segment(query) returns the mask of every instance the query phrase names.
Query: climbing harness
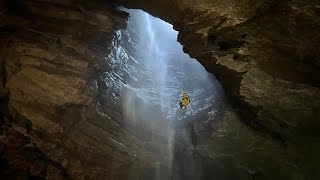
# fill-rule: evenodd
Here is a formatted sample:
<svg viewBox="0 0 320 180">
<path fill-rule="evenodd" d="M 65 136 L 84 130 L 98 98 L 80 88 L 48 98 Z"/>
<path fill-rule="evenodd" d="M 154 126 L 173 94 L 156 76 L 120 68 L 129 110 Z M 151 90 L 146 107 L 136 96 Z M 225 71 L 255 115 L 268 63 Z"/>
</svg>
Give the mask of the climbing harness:
<svg viewBox="0 0 320 180">
<path fill-rule="evenodd" d="M 182 93 L 182 98 L 180 100 L 179 104 L 181 109 L 185 109 L 190 103 L 191 101 L 189 96 L 187 92 L 183 91 L 181 91 Z"/>
</svg>

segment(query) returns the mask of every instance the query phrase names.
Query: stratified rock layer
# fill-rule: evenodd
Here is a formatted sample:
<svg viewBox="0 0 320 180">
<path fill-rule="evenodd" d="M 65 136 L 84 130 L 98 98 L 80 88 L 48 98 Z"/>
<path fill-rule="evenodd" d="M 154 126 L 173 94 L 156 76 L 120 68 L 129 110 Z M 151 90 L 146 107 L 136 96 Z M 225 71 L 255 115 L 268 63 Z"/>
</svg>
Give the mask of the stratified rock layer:
<svg viewBox="0 0 320 180">
<path fill-rule="evenodd" d="M 2 81 L 1 102 L 8 110 L 4 108 L 2 113 L 9 117 L 4 119 L 5 124 L 1 130 L 1 162 L 5 169 L 2 173 L 6 177 L 19 177 L 25 178 L 33 176 L 51 179 L 85 179 L 130 178 L 128 172 L 132 169 L 136 173 L 150 162 L 152 152 L 140 148 L 142 141 L 136 137 L 136 133 L 128 131 L 122 122 L 123 118 L 119 101 L 113 100 L 107 90 L 106 79 L 103 79 L 105 73 L 109 72 L 112 68 L 107 57 L 111 52 L 113 42 L 116 38 L 116 30 L 126 27 L 127 13 L 117 11 L 114 6 L 102 1 L 83 2 L 77 1 L 1 1 L 0 48 Z M 19 157 L 23 155 L 19 149 L 27 148 L 26 153 L 35 151 L 30 158 L 38 157 L 42 160 L 32 162 Z M 31 162 L 35 164 L 34 169 L 27 169 Z M 10 155 L 10 151 L 18 151 L 16 155 Z M 22 165 L 19 168 L 12 161 Z M 140 134 L 145 131 L 141 127 Z M 21 171 L 21 175 L 13 174 Z M 16 143 L 14 141 L 23 141 Z"/>
</svg>

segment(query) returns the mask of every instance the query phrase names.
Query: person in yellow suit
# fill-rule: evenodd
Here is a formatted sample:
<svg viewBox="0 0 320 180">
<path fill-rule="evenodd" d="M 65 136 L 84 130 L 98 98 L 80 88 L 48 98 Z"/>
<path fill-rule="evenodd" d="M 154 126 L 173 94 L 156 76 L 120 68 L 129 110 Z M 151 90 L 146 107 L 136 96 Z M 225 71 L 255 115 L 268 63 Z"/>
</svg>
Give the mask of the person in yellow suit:
<svg viewBox="0 0 320 180">
<path fill-rule="evenodd" d="M 185 109 L 190 103 L 191 101 L 189 96 L 187 92 L 181 91 L 182 93 L 182 98 L 180 100 L 179 104 L 181 109 Z"/>
</svg>

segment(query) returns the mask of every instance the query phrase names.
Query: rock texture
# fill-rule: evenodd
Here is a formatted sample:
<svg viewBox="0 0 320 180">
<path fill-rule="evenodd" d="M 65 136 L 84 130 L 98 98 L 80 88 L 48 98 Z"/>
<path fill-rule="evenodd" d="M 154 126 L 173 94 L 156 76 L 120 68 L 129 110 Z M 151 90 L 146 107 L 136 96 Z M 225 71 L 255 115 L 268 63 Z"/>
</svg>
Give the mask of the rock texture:
<svg viewBox="0 0 320 180">
<path fill-rule="evenodd" d="M 152 137 L 152 129 L 143 124 L 125 122 L 121 108 L 121 94 L 114 89 L 121 89 L 122 78 L 112 73 L 114 67 L 122 68 L 122 62 L 112 62 L 112 56 L 119 56 L 114 47 L 118 47 L 122 39 L 116 31 L 125 27 L 127 14 L 116 10 L 110 2 L 101 0 L 88 1 L 78 0 L 0 0 L 0 43 L 1 78 L 0 100 L 1 112 L 0 153 L 1 179 L 28 179 L 32 178 L 59 179 L 152 179 L 154 163 L 166 158 L 161 148 L 169 143 L 158 134 Z M 195 117 L 195 121 L 188 124 L 177 124 L 175 151 L 174 172 L 171 178 L 178 179 L 196 178 L 201 179 L 210 179 L 218 177 L 228 179 L 319 179 L 318 166 L 320 116 L 319 65 L 319 19 L 320 6 L 318 1 L 309 0 L 305 1 L 287 0 L 280 2 L 269 0 L 256 1 L 252 0 L 215 0 L 165 0 L 161 1 L 133 0 L 118 1 L 130 7 L 141 8 L 173 24 L 180 33 L 178 39 L 184 46 L 184 50 L 201 62 L 209 72 L 214 73 L 227 90 L 241 106 L 240 112 L 247 123 L 280 139 L 281 143 L 275 142 L 267 136 L 256 132 L 237 121 L 237 116 L 229 109 L 216 121 Z M 116 78 L 120 83 L 113 83 Z M 210 167 L 216 167 L 215 172 Z"/>
<path fill-rule="evenodd" d="M 107 57 L 111 52 L 117 30 L 126 26 L 127 13 L 117 11 L 112 4 L 102 1 L 40 1 L 36 0 L 24 1 L 1 1 L 0 31 L 1 83 L 1 95 L 2 115 L 7 116 L 2 120 L 1 141 L 1 157 L 2 175 L 7 178 L 16 177 L 24 178 L 33 177 L 52 179 L 120 179 L 130 179 L 130 170 L 136 174 L 153 159 L 151 150 L 147 150 L 140 147 L 142 142 L 138 137 L 137 132 L 131 132 L 122 123 L 123 118 L 119 102 L 113 99 L 105 84 L 109 80 L 104 76 L 112 68 Z M 23 157 L 23 153 L 31 153 L 30 156 Z M 14 172 L 22 172 L 15 176 Z M 142 127 L 140 133 L 144 132 Z"/>
<path fill-rule="evenodd" d="M 264 130 L 285 141 L 293 140 L 295 136 L 312 136 L 319 137 L 320 119 L 319 63 L 319 34 L 320 24 L 319 11 L 320 5 L 318 1 L 309 0 L 304 2 L 291 0 L 279 2 L 271 0 L 255 1 L 240 1 L 236 0 L 222 1 L 211 1 L 205 0 L 197 1 L 185 0 L 165 1 L 149 3 L 143 0 L 128 1 L 122 0 L 128 7 L 141 8 L 174 24 L 175 29 L 179 31 L 179 40 L 184 46 L 184 50 L 203 64 L 209 72 L 214 73 L 227 90 L 243 107 L 240 111 L 246 122 Z M 158 9 L 169 9 L 163 12 Z"/>
</svg>

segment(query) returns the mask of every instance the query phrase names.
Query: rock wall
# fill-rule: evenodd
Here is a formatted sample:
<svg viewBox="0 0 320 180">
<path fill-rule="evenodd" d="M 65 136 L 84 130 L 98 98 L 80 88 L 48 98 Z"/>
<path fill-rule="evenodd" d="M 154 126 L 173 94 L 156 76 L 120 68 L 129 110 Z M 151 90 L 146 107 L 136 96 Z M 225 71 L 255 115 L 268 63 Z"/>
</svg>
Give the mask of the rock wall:
<svg viewBox="0 0 320 180">
<path fill-rule="evenodd" d="M 213 1 L 203 0 L 199 1 L 185 0 L 147 2 L 143 0 L 128 1 L 122 0 L 119 2 L 134 8 L 141 8 L 173 24 L 175 29 L 179 31 L 179 40 L 184 46 L 184 50 L 203 64 L 209 72 L 214 73 L 227 90 L 242 107 L 239 111 L 247 123 L 272 134 L 283 141 L 294 140 L 293 136 L 313 136 L 318 137 L 320 125 L 319 120 L 320 116 L 319 65 L 320 60 L 319 47 L 319 32 L 320 26 L 319 9 L 320 5 L 318 1 L 309 0 L 304 2 L 292 0 L 288 0 L 280 2 L 271 0 L 257 1 L 246 0 L 240 1 L 233 0 L 223 1 Z M 167 10 L 160 11 L 160 7 Z"/>
<path fill-rule="evenodd" d="M 14 178 L 23 177 L 37 177 L 51 179 L 135 179 L 134 175 L 144 174 L 152 161 L 163 158 L 159 153 L 155 156 L 157 148 L 144 147 L 140 134 L 148 134 L 151 130 L 141 127 L 135 132 L 124 126 L 121 106 L 106 86 L 106 73 L 112 69 L 107 55 L 112 53 L 110 48 L 117 37 L 116 30 L 125 27 L 126 13 L 116 11 L 109 1 L 97 0 L 93 1 L 73 0 L 14 0 L 0 0 L 0 34 L 1 80 L 0 103 L 1 109 L 0 164 L 6 177 Z M 296 136 L 318 138 L 320 125 L 319 57 L 319 2 L 310 0 L 302 2 L 293 0 L 278 2 L 270 0 L 259 1 L 247 0 L 210 1 L 180 0 L 169 1 L 121 0 L 130 7 L 141 8 L 173 24 L 180 33 L 178 39 L 184 46 L 184 50 L 203 64 L 208 71 L 216 75 L 227 90 L 241 106 L 240 112 L 247 123 L 266 131 L 283 141 L 293 141 Z M 202 143 L 205 154 L 219 145 L 211 147 L 213 143 Z M 258 154 L 285 154 L 262 149 Z M 299 169 L 295 162 L 285 172 Z M 241 165 L 253 178 L 257 175 Z M 285 156 L 279 160 L 279 164 L 289 159 Z M 253 149 L 260 143 L 251 141 Z M 273 172 L 274 164 L 268 164 L 268 168 Z M 248 157 L 261 157 L 249 154 L 244 159 Z M 310 142 L 309 147 L 318 147 Z M 210 162 L 206 168 L 210 173 Z M 228 147 L 235 147 L 232 141 Z M 232 131 L 228 136 L 235 137 Z M 116 97 L 122 98 L 115 91 Z M 307 160 L 315 158 L 310 155 Z M 224 149 L 217 154 L 225 153 Z M 240 142 L 243 137 L 235 141 Z M 314 160 L 315 167 L 318 162 Z M 245 145 L 244 152 L 248 149 Z M 257 167 L 255 163 L 251 167 Z"/>
<path fill-rule="evenodd" d="M 117 30 L 126 27 L 127 13 L 118 11 L 110 2 L 98 1 L 31 0 L 25 1 L 17 0 L 15 1 L 1 1 L 0 29 L 1 85 L 1 103 L 3 111 L 0 146 L 1 166 L 5 167 L 1 173 L 4 177 L 17 178 L 23 178 L 34 177 L 50 179 L 121 179 L 133 178 L 128 172 L 132 171 L 137 174 L 146 167 L 153 158 L 151 150 L 141 148 L 142 140 L 138 138 L 137 132 L 133 132 L 123 125 L 123 117 L 119 102 L 112 99 L 107 87 L 105 74 L 112 69 L 108 56 L 111 52 Z M 24 156 L 24 153 L 30 153 L 30 158 Z M 138 133 L 143 133 L 145 129 L 141 128 Z"/>
</svg>

